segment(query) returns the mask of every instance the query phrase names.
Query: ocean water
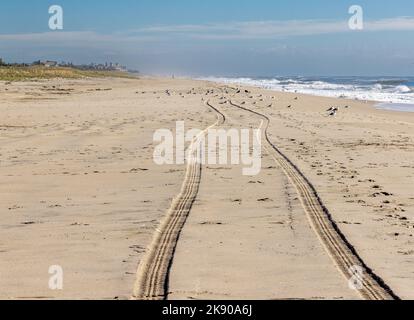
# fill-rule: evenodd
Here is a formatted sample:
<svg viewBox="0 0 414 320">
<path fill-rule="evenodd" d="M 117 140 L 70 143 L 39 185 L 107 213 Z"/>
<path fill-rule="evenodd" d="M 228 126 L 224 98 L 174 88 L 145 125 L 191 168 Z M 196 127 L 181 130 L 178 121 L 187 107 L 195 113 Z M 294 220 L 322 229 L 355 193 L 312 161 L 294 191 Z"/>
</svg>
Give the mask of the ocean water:
<svg viewBox="0 0 414 320">
<path fill-rule="evenodd" d="M 414 112 L 414 77 L 274 77 L 270 78 L 260 77 L 233 78 L 215 77 L 202 78 L 202 79 L 216 82 L 230 84 L 249 85 L 284 92 L 298 93 L 330 97 L 351 99 L 369 101 L 378 101 L 377 107 L 383 109 Z"/>
</svg>

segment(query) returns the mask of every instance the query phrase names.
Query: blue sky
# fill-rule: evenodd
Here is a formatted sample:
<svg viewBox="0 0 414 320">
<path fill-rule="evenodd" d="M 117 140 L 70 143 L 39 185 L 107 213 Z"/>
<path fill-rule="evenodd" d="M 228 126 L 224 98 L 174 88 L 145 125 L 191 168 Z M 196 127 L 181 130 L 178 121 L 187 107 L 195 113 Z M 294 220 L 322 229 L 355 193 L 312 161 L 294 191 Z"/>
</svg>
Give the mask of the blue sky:
<svg viewBox="0 0 414 320">
<path fill-rule="evenodd" d="M 117 61 L 147 73 L 197 75 L 251 76 L 294 75 L 414 75 L 414 0 L 379 1 L 375 0 L 279 0 L 211 0 L 207 1 L 197 0 L 54 0 L 2 0 L 0 15 L 0 56 L 9 61 L 32 61 L 36 59 L 52 59 L 70 61 L 77 63 Z M 347 26 L 349 17 L 348 8 L 356 3 L 364 9 L 365 30 L 352 32 Z M 64 30 L 51 32 L 48 27 L 49 14 L 48 7 L 55 4 L 62 6 L 64 11 Z"/>
</svg>

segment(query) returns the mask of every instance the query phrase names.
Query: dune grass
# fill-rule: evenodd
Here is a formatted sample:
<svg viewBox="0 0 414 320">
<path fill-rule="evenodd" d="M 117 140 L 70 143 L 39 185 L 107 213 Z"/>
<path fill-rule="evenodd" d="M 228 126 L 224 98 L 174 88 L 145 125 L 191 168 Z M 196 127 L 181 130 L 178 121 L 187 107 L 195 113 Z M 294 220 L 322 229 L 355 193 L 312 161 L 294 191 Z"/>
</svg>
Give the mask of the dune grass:
<svg viewBox="0 0 414 320">
<path fill-rule="evenodd" d="M 126 72 L 108 71 L 96 71 L 82 70 L 64 67 L 55 67 L 33 66 L 24 67 L 8 66 L 0 66 L 0 81 L 32 81 L 42 79 L 46 79 L 63 78 L 68 79 L 93 78 L 112 77 L 131 78 L 135 78 L 134 76 Z"/>
</svg>

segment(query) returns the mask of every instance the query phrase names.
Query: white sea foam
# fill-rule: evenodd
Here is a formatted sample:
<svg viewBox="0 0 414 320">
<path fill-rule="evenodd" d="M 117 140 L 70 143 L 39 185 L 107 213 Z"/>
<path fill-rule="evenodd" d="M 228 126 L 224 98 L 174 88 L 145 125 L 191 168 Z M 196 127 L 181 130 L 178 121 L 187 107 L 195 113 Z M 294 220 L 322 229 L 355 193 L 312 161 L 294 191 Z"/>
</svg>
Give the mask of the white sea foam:
<svg viewBox="0 0 414 320">
<path fill-rule="evenodd" d="M 390 104 L 406 105 L 414 105 L 414 90 L 408 86 L 403 84 L 399 84 L 394 80 L 380 79 L 376 81 L 372 79 L 367 80 L 363 79 L 359 80 L 355 78 L 342 82 L 337 79 L 331 82 L 321 79 L 310 80 L 303 78 L 284 78 L 266 79 L 210 77 L 202 79 L 221 83 L 246 85 L 284 92 L 299 93 L 320 96 L 360 100 L 373 101 Z"/>
</svg>

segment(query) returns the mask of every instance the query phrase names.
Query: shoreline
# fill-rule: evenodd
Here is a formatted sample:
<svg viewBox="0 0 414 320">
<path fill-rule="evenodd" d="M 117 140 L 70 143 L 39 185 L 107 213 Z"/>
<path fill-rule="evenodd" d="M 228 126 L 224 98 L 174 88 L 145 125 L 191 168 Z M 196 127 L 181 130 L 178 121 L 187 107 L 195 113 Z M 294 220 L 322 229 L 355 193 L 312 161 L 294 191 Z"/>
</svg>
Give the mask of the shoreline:
<svg viewBox="0 0 414 320">
<path fill-rule="evenodd" d="M 300 90 L 296 90 L 281 88 L 272 88 L 270 85 L 261 83 L 255 84 L 251 82 L 258 82 L 259 80 L 250 79 L 249 81 L 243 81 L 239 80 L 245 78 L 232 78 L 208 77 L 206 78 L 196 78 L 193 80 L 207 81 L 224 85 L 234 85 L 252 87 L 282 93 L 287 93 L 305 95 L 318 97 L 325 98 L 329 98 L 341 100 L 346 100 L 359 101 L 363 103 L 368 103 L 372 104 L 375 108 L 385 110 L 407 112 L 414 112 L 414 101 L 412 101 L 407 103 L 403 102 L 398 102 L 384 101 L 372 99 L 362 99 L 358 97 L 342 97 L 343 93 L 338 96 L 336 96 L 340 93 L 334 94 L 321 94 L 320 91 L 310 92 L 304 92 Z M 413 92 L 414 88 L 413 86 L 410 91 Z M 369 91 L 363 91 L 368 95 Z"/>
<path fill-rule="evenodd" d="M 408 112 L 414 112 L 414 104 L 406 104 L 390 103 L 376 102 L 374 106 L 378 109 L 391 111 Z"/>
</svg>

